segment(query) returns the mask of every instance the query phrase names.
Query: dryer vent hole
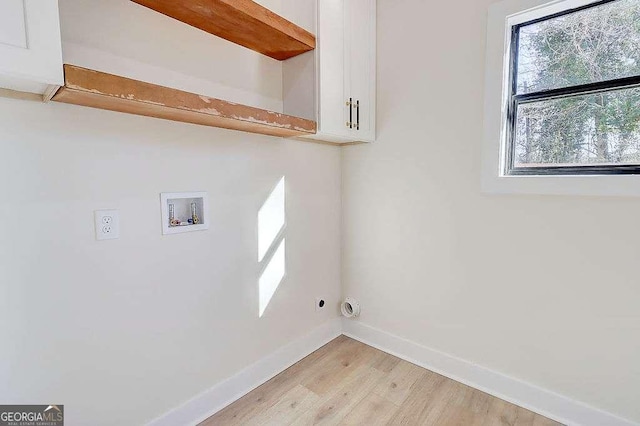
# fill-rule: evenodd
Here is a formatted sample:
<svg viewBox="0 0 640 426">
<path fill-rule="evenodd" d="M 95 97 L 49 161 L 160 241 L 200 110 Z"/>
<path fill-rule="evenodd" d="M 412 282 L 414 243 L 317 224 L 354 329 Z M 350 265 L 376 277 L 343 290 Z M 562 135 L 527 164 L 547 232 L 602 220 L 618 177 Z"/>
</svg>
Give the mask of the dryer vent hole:
<svg viewBox="0 0 640 426">
<path fill-rule="evenodd" d="M 353 313 L 353 308 L 351 304 L 349 303 L 345 303 L 345 309 L 347 313 L 347 314 L 352 315 Z"/>
<path fill-rule="evenodd" d="M 360 315 L 361 308 L 359 303 L 355 299 L 348 297 L 342 302 L 341 307 L 341 312 L 344 317 L 350 318 L 354 318 Z"/>
</svg>

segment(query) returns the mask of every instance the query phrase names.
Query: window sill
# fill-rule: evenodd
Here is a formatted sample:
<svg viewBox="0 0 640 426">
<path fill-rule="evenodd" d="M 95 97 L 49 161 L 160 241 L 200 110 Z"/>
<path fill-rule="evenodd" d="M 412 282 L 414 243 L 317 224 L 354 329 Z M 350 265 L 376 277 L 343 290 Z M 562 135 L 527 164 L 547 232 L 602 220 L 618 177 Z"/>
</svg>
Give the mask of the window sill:
<svg viewBox="0 0 640 426">
<path fill-rule="evenodd" d="M 550 176 L 505 176 L 491 175 L 483 173 L 482 180 L 482 192 L 492 194 L 520 194 L 543 195 L 567 195 L 590 196 L 640 196 L 640 175 L 609 175 L 577 176 L 573 175 L 561 176 L 554 175 Z"/>
</svg>

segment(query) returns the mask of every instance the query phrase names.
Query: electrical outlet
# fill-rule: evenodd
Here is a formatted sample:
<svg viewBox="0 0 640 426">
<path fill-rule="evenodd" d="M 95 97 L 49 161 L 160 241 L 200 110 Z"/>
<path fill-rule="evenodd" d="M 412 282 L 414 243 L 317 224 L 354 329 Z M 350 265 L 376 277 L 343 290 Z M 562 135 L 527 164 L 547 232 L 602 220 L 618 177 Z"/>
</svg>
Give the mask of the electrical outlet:
<svg viewBox="0 0 640 426">
<path fill-rule="evenodd" d="M 323 298 L 319 297 L 315 299 L 315 310 L 318 311 L 323 311 L 326 306 L 326 300 Z"/>
<path fill-rule="evenodd" d="M 119 212 L 116 210 L 100 210 L 94 212 L 96 239 L 99 240 L 119 239 Z"/>
</svg>

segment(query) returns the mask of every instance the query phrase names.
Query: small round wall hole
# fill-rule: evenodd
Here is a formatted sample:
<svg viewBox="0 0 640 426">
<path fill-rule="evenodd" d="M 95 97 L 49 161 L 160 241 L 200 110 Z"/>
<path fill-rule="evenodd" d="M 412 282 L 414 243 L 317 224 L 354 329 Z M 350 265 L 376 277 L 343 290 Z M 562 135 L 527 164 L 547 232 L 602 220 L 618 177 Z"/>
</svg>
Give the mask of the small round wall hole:
<svg viewBox="0 0 640 426">
<path fill-rule="evenodd" d="M 320 300 L 318 305 L 319 305 L 320 308 L 323 308 L 325 304 L 325 301 L 324 300 Z"/>
</svg>

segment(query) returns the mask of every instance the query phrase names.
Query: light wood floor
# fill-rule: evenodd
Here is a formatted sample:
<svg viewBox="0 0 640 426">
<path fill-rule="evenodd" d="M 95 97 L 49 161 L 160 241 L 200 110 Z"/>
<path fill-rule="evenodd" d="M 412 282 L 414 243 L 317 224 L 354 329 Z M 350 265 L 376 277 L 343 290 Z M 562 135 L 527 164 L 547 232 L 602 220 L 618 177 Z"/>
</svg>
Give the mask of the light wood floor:
<svg viewBox="0 0 640 426">
<path fill-rule="evenodd" d="M 298 425 L 387 425 L 534 426 L 559 425 L 553 421 L 380 351 L 344 336 L 340 336 L 234 403 L 203 422 L 200 426 L 225 425 Z"/>
</svg>

